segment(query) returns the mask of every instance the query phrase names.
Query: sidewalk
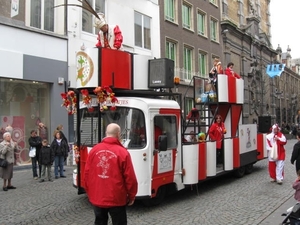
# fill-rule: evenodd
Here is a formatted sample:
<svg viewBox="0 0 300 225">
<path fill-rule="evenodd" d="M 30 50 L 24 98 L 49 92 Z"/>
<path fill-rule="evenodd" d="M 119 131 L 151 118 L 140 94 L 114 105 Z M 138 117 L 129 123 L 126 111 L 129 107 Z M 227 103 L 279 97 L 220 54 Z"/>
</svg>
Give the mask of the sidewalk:
<svg viewBox="0 0 300 225">
<path fill-rule="evenodd" d="M 284 202 L 274 211 L 265 219 L 259 224 L 262 225 L 270 225 L 281 224 L 281 223 L 285 217 L 280 215 L 283 213 L 285 213 L 287 209 L 295 205 L 296 203 L 296 199 L 295 201 L 293 194 L 291 197 Z"/>
</svg>

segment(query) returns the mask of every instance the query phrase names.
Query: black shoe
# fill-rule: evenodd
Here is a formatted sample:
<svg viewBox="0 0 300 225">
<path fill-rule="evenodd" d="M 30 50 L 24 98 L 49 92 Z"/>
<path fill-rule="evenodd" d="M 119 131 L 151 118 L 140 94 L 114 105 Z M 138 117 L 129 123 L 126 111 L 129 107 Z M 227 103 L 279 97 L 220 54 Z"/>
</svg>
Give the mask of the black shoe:
<svg viewBox="0 0 300 225">
<path fill-rule="evenodd" d="M 3 191 L 8 191 L 8 188 L 7 187 L 3 187 Z"/>
<path fill-rule="evenodd" d="M 62 178 L 66 178 L 66 176 L 59 176 Z"/>
<path fill-rule="evenodd" d="M 55 179 L 58 179 L 58 176 L 55 176 Z"/>
<path fill-rule="evenodd" d="M 53 180 L 51 179 L 47 180 L 50 182 L 53 182 Z"/>
<path fill-rule="evenodd" d="M 16 189 L 16 187 L 12 186 L 7 186 L 7 189 Z"/>
<path fill-rule="evenodd" d="M 42 179 L 38 181 L 41 183 L 44 182 L 44 179 Z"/>
</svg>

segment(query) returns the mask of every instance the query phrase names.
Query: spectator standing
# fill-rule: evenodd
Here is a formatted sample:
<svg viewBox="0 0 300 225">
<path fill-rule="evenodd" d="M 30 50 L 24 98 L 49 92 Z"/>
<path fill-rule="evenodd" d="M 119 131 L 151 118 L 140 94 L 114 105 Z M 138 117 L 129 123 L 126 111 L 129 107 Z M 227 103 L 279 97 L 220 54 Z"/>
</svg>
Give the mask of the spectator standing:
<svg viewBox="0 0 300 225">
<path fill-rule="evenodd" d="M 31 136 L 28 140 L 29 144 L 29 150 L 32 147 L 36 148 L 36 153 L 35 157 L 31 157 L 32 166 L 32 170 L 34 179 L 38 180 L 37 168 L 37 164 L 38 164 L 39 170 L 39 177 L 41 177 L 41 167 L 40 163 L 38 163 L 39 158 L 39 153 L 42 145 L 42 141 L 41 137 L 38 136 L 36 130 L 32 130 L 31 132 Z"/>
<path fill-rule="evenodd" d="M 85 184 L 86 190 L 89 200 L 94 207 L 95 221 L 94 225 L 107 224 L 108 218 L 108 214 L 110 214 L 113 225 L 123 225 L 127 224 L 126 205 L 133 205 L 137 191 L 137 181 L 130 155 L 128 151 L 122 145 L 119 141 L 120 137 L 120 128 L 116 123 L 112 123 L 107 126 L 106 132 L 106 136 L 102 141 L 102 142 L 93 147 L 89 154 L 85 168 Z"/>
<path fill-rule="evenodd" d="M 8 164 L 6 168 L 0 167 L 0 176 L 3 180 L 3 191 L 8 191 L 8 189 L 16 189 L 16 187 L 12 186 L 11 181 L 11 180 L 13 177 L 13 167 L 15 160 L 15 152 L 17 151 L 17 147 L 16 143 L 12 141 L 11 136 L 12 135 L 8 132 L 5 132 L 3 135 L 3 140 L 0 144 L 0 158 L 5 159 L 7 160 Z"/>
<path fill-rule="evenodd" d="M 68 145 L 68 140 L 64 134 L 63 131 L 64 128 L 62 124 L 59 124 L 57 127 L 55 132 L 54 133 L 54 138 L 56 138 L 56 136 L 55 136 L 58 130 L 59 132 L 60 130 L 61 139 L 63 139 Z"/>
<path fill-rule="evenodd" d="M 290 160 L 293 165 L 296 160 L 296 166 L 295 164 L 296 172 L 300 171 L 300 131 L 298 131 L 296 135 L 296 137 L 298 141 L 295 145 L 294 144 L 293 151 L 291 156 L 291 160 Z"/>
<path fill-rule="evenodd" d="M 272 127 L 272 132 L 266 136 L 267 144 L 266 142 L 266 147 L 268 152 L 269 168 L 269 173 L 271 180 L 271 182 L 276 182 L 276 180 L 278 184 L 282 184 L 284 176 L 284 169 L 285 151 L 284 146 L 287 142 L 286 138 L 283 133 L 280 132 L 280 129 L 276 123 Z M 270 154 L 274 146 L 278 156 L 275 160 L 274 160 Z"/>
<path fill-rule="evenodd" d="M 50 147 L 52 149 L 50 150 L 54 152 L 54 163 L 55 163 L 54 167 L 55 179 L 58 179 L 58 166 L 60 169 L 60 176 L 61 178 L 65 178 L 66 177 L 64 174 L 64 162 L 65 160 L 68 156 L 69 147 L 67 143 L 64 139 L 62 139 L 61 131 L 56 131 L 55 138 L 52 143 Z"/>
<path fill-rule="evenodd" d="M 47 175 L 48 181 L 52 181 L 51 172 L 51 167 L 53 163 L 54 159 L 54 152 L 53 152 L 48 144 L 48 142 L 45 138 L 42 142 L 42 147 L 40 151 L 39 158 L 39 163 L 41 164 L 42 168 L 41 178 L 39 182 L 44 182 L 46 177 L 45 174 L 47 169 Z"/>
</svg>

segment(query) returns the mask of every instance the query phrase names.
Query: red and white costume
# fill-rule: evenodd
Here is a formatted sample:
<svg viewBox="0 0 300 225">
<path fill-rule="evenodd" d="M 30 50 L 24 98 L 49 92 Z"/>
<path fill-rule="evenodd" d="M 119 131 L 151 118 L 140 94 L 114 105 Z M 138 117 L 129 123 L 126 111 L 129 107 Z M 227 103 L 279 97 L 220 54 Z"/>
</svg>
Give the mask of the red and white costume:
<svg viewBox="0 0 300 225">
<path fill-rule="evenodd" d="M 268 152 L 269 168 L 269 174 L 272 180 L 279 182 L 282 182 L 284 175 L 284 170 L 285 150 L 284 146 L 287 142 L 286 137 L 279 130 L 279 128 L 277 124 L 276 124 L 272 126 L 272 132 L 266 136 L 266 147 Z M 277 150 L 278 156 L 277 160 L 273 160 L 270 156 L 270 151 L 275 143 L 277 146 Z"/>
<path fill-rule="evenodd" d="M 104 14 L 100 13 L 98 13 L 98 18 L 95 19 L 95 23 L 94 26 L 100 30 L 98 34 L 98 42 L 96 45 L 96 47 L 100 47 L 112 49 L 117 49 L 117 50 L 121 49 L 122 45 L 123 39 L 122 33 L 118 25 L 111 26 L 106 23 L 104 16 Z M 105 25 L 109 26 L 106 32 L 104 32 L 100 29 Z"/>
</svg>

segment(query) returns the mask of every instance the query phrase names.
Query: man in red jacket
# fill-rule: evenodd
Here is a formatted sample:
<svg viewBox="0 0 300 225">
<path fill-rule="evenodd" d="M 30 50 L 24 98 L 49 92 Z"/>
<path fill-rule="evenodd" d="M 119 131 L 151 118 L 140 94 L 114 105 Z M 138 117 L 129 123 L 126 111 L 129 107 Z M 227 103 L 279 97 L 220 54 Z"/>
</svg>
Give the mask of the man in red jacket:
<svg viewBox="0 0 300 225">
<path fill-rule="evenodd" d="M 85 168 L 85 187 L 89 200 L 94 207 L 95 219 L 94 225 L 107 224 L 108 218 L 108 214 L 110 214 L 113 225 L 127 225 L 126 205 L 133 205 L 137 191 L 137 181 L 130 155 L 128 151 L 123 147 L 119 141 L 120 135 L 120 128 L 116 123 L 112 123 L 107 126 L 106 133 L 106 138 L 103 139 L 102 142 L 93 147 L 89 154 Z"/>
<path fill-rule="evenodd" d="M 234 77 L 238 79 L 242 78 L 239 76 L 241 75 L 239 75 L 233 71 L 233 67 L 234 65 L 231 61 L 229 64 L 228 62 L 227 68 L 225 70 L 225 74 L 230 77 Z"/>
</svg>

